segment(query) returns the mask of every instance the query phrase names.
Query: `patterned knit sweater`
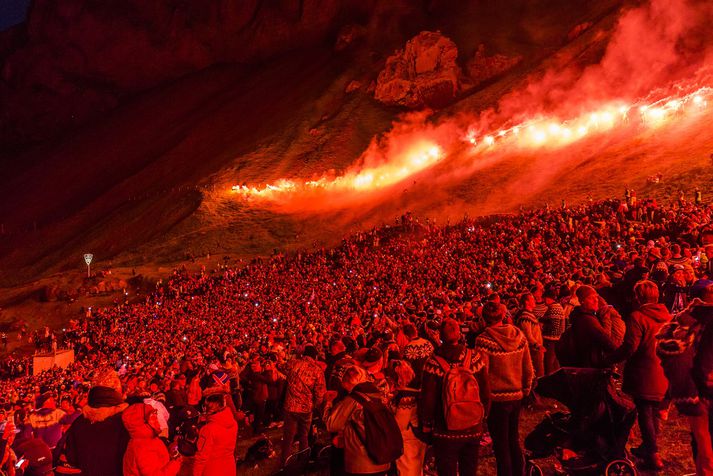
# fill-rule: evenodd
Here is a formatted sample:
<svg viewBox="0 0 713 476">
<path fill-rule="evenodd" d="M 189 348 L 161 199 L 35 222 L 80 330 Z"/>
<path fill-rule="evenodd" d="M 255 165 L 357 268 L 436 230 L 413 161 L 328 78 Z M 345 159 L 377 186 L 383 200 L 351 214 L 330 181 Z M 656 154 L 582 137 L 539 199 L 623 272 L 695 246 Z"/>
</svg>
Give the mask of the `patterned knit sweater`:
<svg viewBox="0 0 713 476">
<path fill-rule="evenodd" d="M 418 388 L 421 384 L 424 364 L 432 355 L 435 349 L 429 340 L 419 337 L 405 345 L 403 352 L 404 359 L 410 363 L 416 375 L 413 385 Z"/>
<path fill-rule="evenodd" d="M 522 399 L 530 393 L 533 385 L 534 373 L 527 341 L 523 333 L 516 326 L 505 324 L 487 327 L 476 340 L 475 348 L 481 356 L 488 370 L 491 396 L 493 401 L 512 401 Z"/>
<path fill-rule="evenodd" d="M 563 308 L 559 303 L 555 302 L 548 306 L 546 311 L 540 320 L 542 327 L 542 337 L 546 340 L 558 340 L 565 329 L 565 314 Z"/>
<path fill-rule="evenodd" d="M 657 336 L 657 343 L 656 352 L 661 361 L 664 372 L 670 383 L 669 394 L 680 413 L 687 415 L 697 415 L 701 412 L 699 395 L 691 374 L 697 334 L 699 333 L 698 324 L 684 311 L 672 321 L 661 328 Z"/>
<path fill-rule="evenodd" d="M 699 301 L 694 301 L 687 310 L 675 316 L 673 320 L 662 327 L 656 337 L 657 341 L 656 352 L 661 361 L 664 372 L 669 381 L 669 395 L 681 414 L 688 415 L 700 415 L 703 409 L 700 395 L 694 377 L 694 362 L 703 327 L 703 322 L 713 318 L 713 306 L 704 304 Z"/>
<path fill-rule="evenodd" d="M 418 407 L 418 413 L 420 424 L 424 427 L 432 428 L 434 437 L 449 439 L 479 439 L 483 431 L 482 423 L 472 428 L 462 431 L 451 431 L 447 430 L 443 409 L 443 379 L 445 375 L 445 371 L 435 358 L 431 357 L 426 361 L 423 370 L 423 380 L 421 392 L 421 397 Z M 436 350 L 434 354 L 444 359 L 451 365 L 465 365 L 465 360 L 468 352 L 470 353 L 470 369 L 474 374 L 479 386 L 481 403 L 488 409 L 490 399 L 488 379 L 483 360 L 477 351 L 473 350 L 468 351 L 464 346 L 459 344 L 444 344 Z"/>
</svg>

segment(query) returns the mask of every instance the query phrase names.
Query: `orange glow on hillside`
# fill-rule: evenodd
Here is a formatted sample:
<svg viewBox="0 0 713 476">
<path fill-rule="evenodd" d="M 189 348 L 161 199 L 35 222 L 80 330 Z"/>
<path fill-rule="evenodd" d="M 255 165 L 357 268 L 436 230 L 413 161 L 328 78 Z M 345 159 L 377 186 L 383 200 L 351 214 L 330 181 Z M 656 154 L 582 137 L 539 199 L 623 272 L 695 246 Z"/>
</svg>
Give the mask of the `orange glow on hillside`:
<svg viewBox="0 0 713 476">
<path fill-rule="evenodd" d="M 442 162 L 451 154 L 466 147 L 471 157 L 482 157 L 501 147 L 513 147 L 517 149 L 562 148 L 596 135 L 626 128 L 637 130 L 663 127 L 678 118 L 695 114 L 706 108 L 713 89 L 706 87 L 701 87 L 689 93 L 669 96 L 650 102 L 627 103 L 623 101 L 613 101 L 569 119 L 539 116 L 510 126 L 479 133 L 473 124 L 461 128 L 460 141 L 453 143 L 439 143 L 437 139 L 415 136 L 403 150 L 385 154 L 382 163 L 376 165 L 353 167 L 341 175 L 333 177 L 325 175 L 313 180 L 290 179 L 284 178 L 263 186 L 238 185 L 232 186 L 232 192 L 248 200 L 280 201 L 292 195 L 315 190 L 360 193 L 384 189 L 399 183 Z"/>
</svg>

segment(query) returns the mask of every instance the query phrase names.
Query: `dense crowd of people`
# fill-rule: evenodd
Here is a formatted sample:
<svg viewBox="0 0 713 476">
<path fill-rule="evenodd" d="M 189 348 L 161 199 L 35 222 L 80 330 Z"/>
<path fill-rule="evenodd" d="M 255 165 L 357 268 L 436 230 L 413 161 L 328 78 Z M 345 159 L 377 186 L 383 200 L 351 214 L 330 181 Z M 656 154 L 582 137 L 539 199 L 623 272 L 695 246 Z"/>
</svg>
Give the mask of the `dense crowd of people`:
<svg viewBox="0 0 713 476">
<path fill-rule="evenodd" d="M 538 404 L 537 379 L 563 366 L 623 370 L 623 391 L 635 403 L 643 444 L 632 450 L 642 467 L 663 468 L 657 441 L 660 422 L 671 401 L 691 423 L 698 474 L 713 474 L 713 451 L 708 417 L 713 385 L 713 326 L 706 326 L 713 310 L 713 209 L 698 200 L 663 205 L 628 194 L 624 200 L 610 200 L 437 226 L 406 215 L 393 224 L 348 237 L 337 248 L 257 259 L 246 265 L 193 274 L 179 268 L 142 303 L 96 310 L 69 324 L 62 341 L 75 349 L 76 361 L 68 367 L 31 375 L 29 361 L 16 358 L 4 363 L 0 417 L 0 466 L 5 473 L 46 474 L 121 475 L 235 475 L 237 438 L 261 434 L 267 427 L 283 427 L 279 464 L 288 467 L 313 444 L 318 428 L 332 445 L 329 461 L 331 474 L 423 475 L 427 451 L 431 447 L 438 475 L 475 475 L 480 445 L 492 441 L 499 476 L 523 475 L 525 463 L 519 437 L 521 408 Z"/>
</svg>

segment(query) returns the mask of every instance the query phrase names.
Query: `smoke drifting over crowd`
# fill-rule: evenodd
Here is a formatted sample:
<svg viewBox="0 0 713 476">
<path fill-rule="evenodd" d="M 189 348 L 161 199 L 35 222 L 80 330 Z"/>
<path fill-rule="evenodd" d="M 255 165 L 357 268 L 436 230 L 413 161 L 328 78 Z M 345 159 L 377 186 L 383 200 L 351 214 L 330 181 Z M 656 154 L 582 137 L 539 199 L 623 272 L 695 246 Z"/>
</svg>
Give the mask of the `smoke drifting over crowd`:
<svg viewBox="0 0 713 476">
<path fill-rule="evenodd" d="M 266 186 L 235 186 L 232 191 L 255 206 L 266 206 L 286 210 L 320 210 L 343 207 L 362 202 L 376 193 L 428 173 L 428 180 L 438 182 L 463 180 L 483 165 L 506 159 L 510 154 L 533 150 L 576 157 L 579 144 L 594 136 L 606 134 L 610 140 L 629 141 L 646 130 L 657 129 L 661 139 L 674 121 L 690 124 L 707 114 L 713 86 L 713 39 L 706 31 L 713 22 L 713 6 L 711 2 L 687 0 L 652 0 L 644 4 L 624 11 L 610 37 L 605 53 L 597 64 L 580 65 L 572 52 L 565 47 L 544 66 L 544 72 L 534 74 L 490 109 L 431 121 L 426 113 L 408 115 L 383 137 L 375 138 L 359 160 L 340 175 L 301 179 L 283 179 Z M 606 32 L 594 31 L 587 33 L 600 38 Z"/>
</svg>

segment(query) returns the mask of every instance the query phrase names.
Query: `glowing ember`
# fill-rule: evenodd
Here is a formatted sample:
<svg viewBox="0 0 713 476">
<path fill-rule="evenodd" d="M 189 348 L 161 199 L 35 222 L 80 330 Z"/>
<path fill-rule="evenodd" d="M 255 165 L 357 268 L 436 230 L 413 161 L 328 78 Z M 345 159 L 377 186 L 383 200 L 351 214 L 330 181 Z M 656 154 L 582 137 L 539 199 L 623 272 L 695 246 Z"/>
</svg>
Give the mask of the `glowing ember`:
<svg viewBox="0 0 713 476">
<path fill-rule="evenodd" d="M 508 127 L 488 131 L 479 138 L 476 126 L 470 124 L 460 136 L 461 140 L 470 146 L 470 155 L 482 154 L 495 148 L 501 143 L 521 148 L 563 147 L 593 134 L 604 133 L 620 126 L 626 125 L 637 116 L 630 111 L 638 111 L 641 126 L 655 128 L 691 110 L 700 110 L 707 107 L 707 99 L 713 92 L 710 87 L 703 87 L 686 95 L 662 98 L 654 102 L 625 104 L 620 101 L 606 104 L 597 109 L 567 120 L 556 118 L 538 118 Z M 333 177 L 323 176 L 315 180 L 308 181 L 281 179 L 262 187 L 238 185 L 232 187 L 232 191 L 245 197 L 272 200 L 294 193 L 314 190 L 337 191 L 368 191 L 382 189 L 400 182 L 444 160 L 447 155 L 440 145 L 429 139 L 419 139 L 405 152 L 386 157 L 383 164 L 346 172 L 340 176 Z M 523 127 L 526 133 L 520 134 Z"/>
</svg>

